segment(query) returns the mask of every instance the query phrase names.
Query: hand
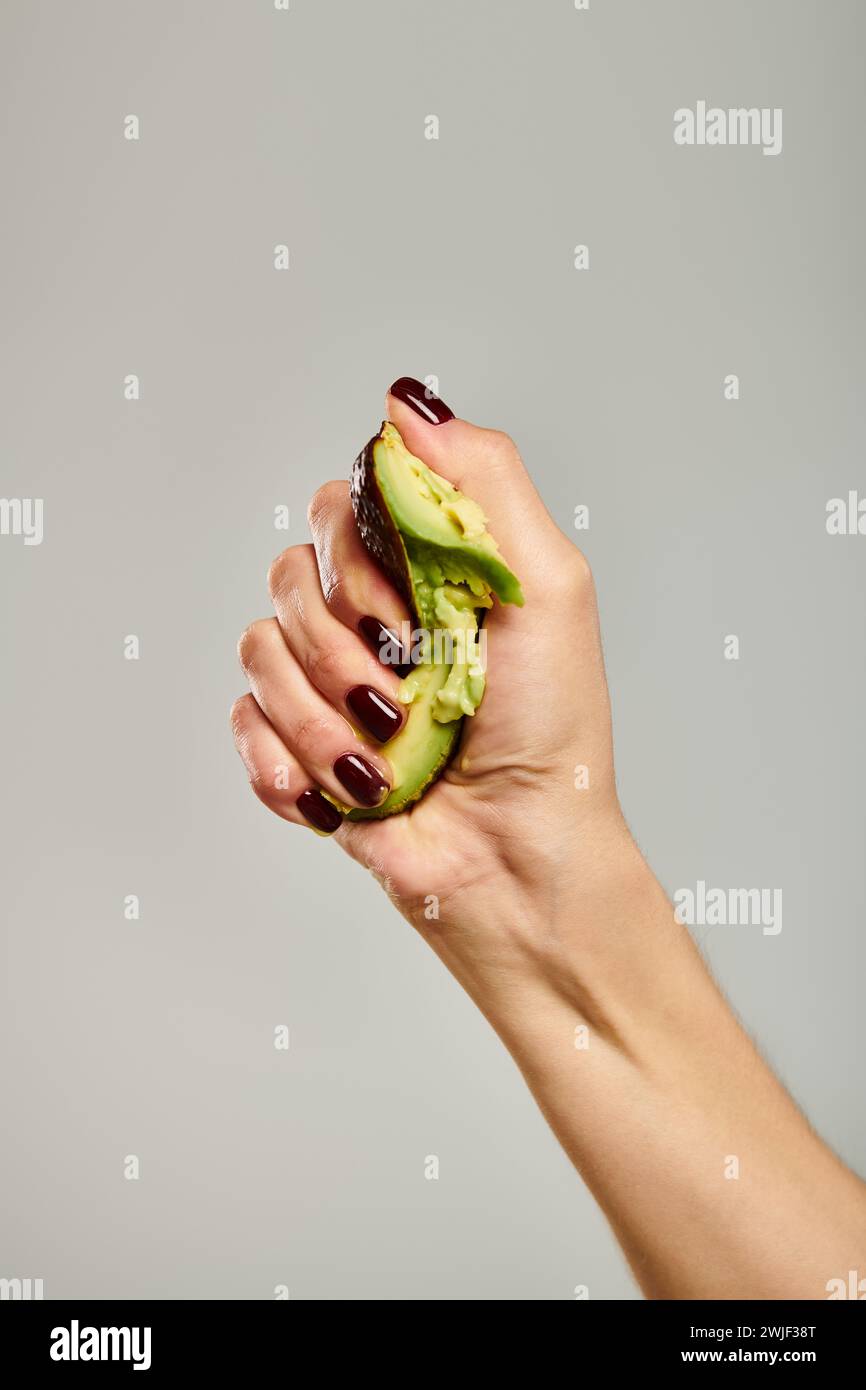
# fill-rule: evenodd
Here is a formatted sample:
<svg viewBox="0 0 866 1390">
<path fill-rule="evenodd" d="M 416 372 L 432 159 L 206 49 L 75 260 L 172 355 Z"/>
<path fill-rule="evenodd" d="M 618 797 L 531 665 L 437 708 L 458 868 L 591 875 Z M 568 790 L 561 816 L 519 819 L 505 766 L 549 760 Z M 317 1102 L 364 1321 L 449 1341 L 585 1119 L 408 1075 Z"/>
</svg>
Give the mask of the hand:
<svg viewBox="0 0 866 1390">
<path fill-rule="evenodd" d="M 602 845 L 627 839 L 614 788 L 609 709 L 592 578 L 586 560 L 550 518 L 509 437 L 453 418 L 436 424 L 390 393 L 385 408 L 411 451 L 481 504 L 505 557 L 522 581 L 526 601 L 523 609 L 496 604 L 487 618 L 488 685 L 479 713 L 465 721 L 461 747 L 443 777 L 411 811 L 380 822 L 342 822 L 334 836 L 351 855 L 375 873 L 405 917 L 423 928 L 425 904 L 433 897 L 453 927 L 465 913 L 477 920 L 477 894 L 532 900 L 535 910 L 547 900 L 567 860 L 573 874 L 575 842 L 583 846 L 581 872 L 589 873 Z M 240 658 L 253 692 L 236 703 L 232 715 L 236 738 L 257 795 L 279 816 L 304 823 L 302 791 L 319 785 L 349 803 L 361 804 L 334 770 L 335 760 L 348 751 L 369 764 L 386 784 L 391 772 L 379 742 L 357 740 L 344 721 L 360 722 L 346 695 L 361 684 L 371 687 L 396 711 L 398 679 L 373 656 L 358 630 L 363 619 L 375 618 L 393 631 L 409 616 L 401 599 L 367 556 L 355 527 L 346 481 L 322 486 L 309 507 L 313 545 L 288 548 L 273 564 L 268 581 L 277 617 L 253 623 L 240 640 Z M 576 766 L 586 767 L 589 787 L 576 790 Z M 376 729 L 389 738 L 396 724 Z"/>
</svg>

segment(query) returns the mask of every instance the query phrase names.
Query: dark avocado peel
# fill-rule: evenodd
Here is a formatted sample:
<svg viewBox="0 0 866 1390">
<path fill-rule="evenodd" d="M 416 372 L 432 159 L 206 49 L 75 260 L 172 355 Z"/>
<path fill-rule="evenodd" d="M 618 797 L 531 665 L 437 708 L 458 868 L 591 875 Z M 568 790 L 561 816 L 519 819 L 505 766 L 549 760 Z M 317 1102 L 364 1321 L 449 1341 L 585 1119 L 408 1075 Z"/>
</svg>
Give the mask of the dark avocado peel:
<svg viewBox="0 0 866 1390">
<path fill-rule="evenodd" d="M 402 729 L 381 749 L 391 765 L 395 779 L 388 797 L 376 808 L 360 810 L 337 803 L 350 820 L 378 819 L 400 812 L 422 796 L 444 770 L 458 744 L 464 717 L 473 717 L 484 693 L 485 679 L 479 646 L 479 630 L 495 596 L 502 602 L 523 606 L 521 586 L 501 555 L 480 507 L 410 453 L 396 428 L 386 421 L 354 462 L 350 492 L 357 525 L 367 550 L 407 603 L 416 627 L 432 636 L 415 646 L 413 670 L 402 680 L 398 699 L 409 709 Z"/>
</svg>

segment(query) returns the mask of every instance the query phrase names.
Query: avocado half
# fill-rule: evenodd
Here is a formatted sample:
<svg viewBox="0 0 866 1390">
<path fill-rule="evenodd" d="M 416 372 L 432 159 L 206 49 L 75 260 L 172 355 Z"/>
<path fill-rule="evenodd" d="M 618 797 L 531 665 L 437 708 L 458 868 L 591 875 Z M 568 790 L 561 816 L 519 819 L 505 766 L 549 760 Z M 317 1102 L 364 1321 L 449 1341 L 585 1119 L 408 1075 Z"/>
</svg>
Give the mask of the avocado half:
<svg viewBox="0 0 866 1390">
<path fill-rule="evenodd" d="M 502 602 L 523 605 L 521 586 L 501 555 L 480 507 L 411 453 L 396 428 L 386 421 L 354 462 L 350 492 L 357 525 L 367 550 L 407 603 L 413 618 L 412 669 L 401 683 L 399 698 L 409 709 L 402 730 L 382 748 L 394 772 L 393 788 L 382 805 L 369 810 L 341 807 L 351 820 L 378 819 L 401 811 L 418 799 L 443 771 L 458 744 L 464 718 L 473 716 L 483 695 L 485 682 L 480 632 L 486 610 L 492 606 L 494 594 Z"/>
</svg>

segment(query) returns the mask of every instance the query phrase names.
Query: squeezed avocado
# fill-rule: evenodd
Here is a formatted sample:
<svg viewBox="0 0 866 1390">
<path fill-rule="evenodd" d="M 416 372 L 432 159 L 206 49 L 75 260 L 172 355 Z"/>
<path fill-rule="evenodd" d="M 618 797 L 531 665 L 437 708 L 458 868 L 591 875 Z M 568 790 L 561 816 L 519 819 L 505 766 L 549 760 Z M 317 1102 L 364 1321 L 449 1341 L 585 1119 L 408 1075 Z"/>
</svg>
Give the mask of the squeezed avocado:
<svg viewBox="0 0 866 1390">
<path fill-rule="evenodd" d="M 382 748 L 394 771 L 394 786 L 385 801 L 373 810 L 344 809 L 351 820 L 379 818 L 399 812 L 421 796 L 445 768 L 458 743 L 463 717 L 474 715 L 484 693 L 485 680 L 479 636 L 484 615 L 496 595 L 500 601 L 523 605 L 520 583 L 503 560 L 480 506 L 410 453 L 396 428 L 387 421 L 354 462 L 351 491 L 356 520 L 365 546 L 407 602 L 417 627 L 413 637 L 413 668 L 400 685 L 399 700 L 410 707 L 403 729 Z"/>
</svg>

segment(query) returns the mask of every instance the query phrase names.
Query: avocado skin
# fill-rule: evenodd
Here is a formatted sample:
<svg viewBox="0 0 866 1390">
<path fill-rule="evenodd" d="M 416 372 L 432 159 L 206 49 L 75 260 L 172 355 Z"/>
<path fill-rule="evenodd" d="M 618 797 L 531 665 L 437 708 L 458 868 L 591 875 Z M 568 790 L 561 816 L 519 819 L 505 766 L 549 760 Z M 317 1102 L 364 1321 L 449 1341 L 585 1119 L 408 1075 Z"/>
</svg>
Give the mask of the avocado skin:
<svg viewBox="0 0 866 1390">
<path fill-rule="evenodd" d="M 373 448 L 381 437 L 378 433 L 367 444 L 355 460 L 352 471 L 350 494 L 356 522 L 364 545 L 405 601 L 416 623 L 421 622 L 416 608 L 407 553 L 400 533 L 394 522 L 383 496 L 376 476 Z"/>
<path fill-rule="evenodd" d="M 392 583 L 406 603 L 416 625 L 421 624 L 413 589 L 408 558 L 401 534 L 394 522 L 377 480 L 374 462 L 374 446 L 381 437 L 381 430 L 366 445 L 354 461 L 351 478 L 350 493 L 356 523 L 366 549 Z M 343 808 L 348 819 L 354 821 L 381 819 L 403 811 L 421 798 L 429 786 L 440 777 L 453 757 L 459 743 L 463 722 L 462 718 L 447 726 L 439 726 L 444 745 L 437 760 L 414 786 L 403 786 L 390 794 L 380 806 L 368 809 Z"/>
</svg>

